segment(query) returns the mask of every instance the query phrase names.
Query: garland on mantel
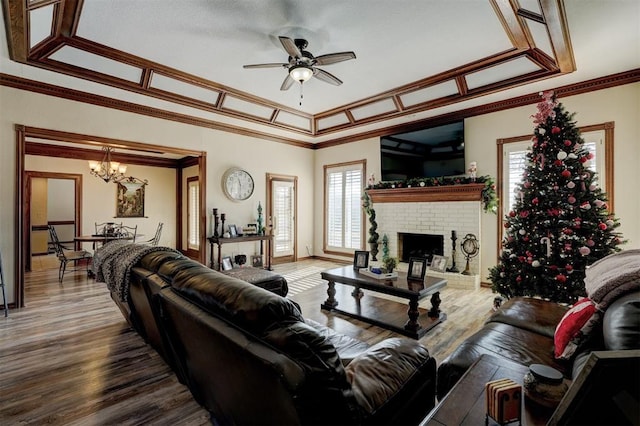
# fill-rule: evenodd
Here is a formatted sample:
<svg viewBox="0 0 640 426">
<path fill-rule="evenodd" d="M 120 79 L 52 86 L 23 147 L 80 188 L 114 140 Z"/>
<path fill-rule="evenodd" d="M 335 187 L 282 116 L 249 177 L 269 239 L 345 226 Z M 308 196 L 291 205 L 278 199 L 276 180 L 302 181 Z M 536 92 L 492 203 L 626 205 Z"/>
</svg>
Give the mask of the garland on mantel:
<svg viewBox="0 0 640 426">
<path fill-rule="evenodd" d="M 483 183 L 485 186 L 481 194 L 484 212 L 497 213 L 498 201 L 494 179 L 487 175 L 484 176 L 478 176 L 474 178 L 468 177 L 445 177 L 423 178 L 415 178 L 399 181 L 391 181 L 379 182 L 375 184 L 367 186 L 367 189 L 390 189 L 401 188 L 424 187 L 435 187 L 455 185 L 462 185 Z"/>
</svg>

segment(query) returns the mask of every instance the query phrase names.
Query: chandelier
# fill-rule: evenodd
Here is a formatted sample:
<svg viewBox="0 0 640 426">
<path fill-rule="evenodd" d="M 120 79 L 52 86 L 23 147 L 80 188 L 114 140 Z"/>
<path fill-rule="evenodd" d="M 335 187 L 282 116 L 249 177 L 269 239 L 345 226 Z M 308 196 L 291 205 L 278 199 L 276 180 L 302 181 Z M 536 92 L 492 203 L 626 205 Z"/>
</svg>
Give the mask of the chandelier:
<svg viewBox="0 0 640 426">
<path fill-rule="evenodd" d="M 145 186 L 149 181 L 140 179 L 130 176 L 125 176 L 127 166 L 116 161 L 111 161 L 111 154 L 113 151 L 111 147 L 105 146 L 102 147 L 103 157 L 101 161 L 89 160 L 90 174 L 101 179 L 105 182 L 109 183 L 110 182 L 118 183 L 125 182 L 130 184 L 137 183 Z"/>
</svg>

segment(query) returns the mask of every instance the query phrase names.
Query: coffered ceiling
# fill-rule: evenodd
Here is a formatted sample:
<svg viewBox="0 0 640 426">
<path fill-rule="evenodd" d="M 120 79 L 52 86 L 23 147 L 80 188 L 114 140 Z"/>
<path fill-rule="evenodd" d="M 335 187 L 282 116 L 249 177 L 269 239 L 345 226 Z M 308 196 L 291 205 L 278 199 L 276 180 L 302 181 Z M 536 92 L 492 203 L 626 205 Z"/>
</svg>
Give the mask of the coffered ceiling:
<svg viewBox="0 0 640 426">
<path fill-rule="evenodd" d="M 370 133 L 476 106 L 637 69 L 640 63 L 640 2 L 633 0 L 314 0 L 2 0 L 7 39 L 2 41 L 2 83 L 96 104 L 295 143 L 315 143 Z M 282 92 L 280 86 L 287 73 L 286 68 L 244 69 L 244 64 L 289 62 L 277 36 L 307 39 L 307 50 L 317 56 L 333 52 L 354 51 L 356 59 L 321 67 L 344 82 L 336 87 L 314 78 Z"/>
</svg>

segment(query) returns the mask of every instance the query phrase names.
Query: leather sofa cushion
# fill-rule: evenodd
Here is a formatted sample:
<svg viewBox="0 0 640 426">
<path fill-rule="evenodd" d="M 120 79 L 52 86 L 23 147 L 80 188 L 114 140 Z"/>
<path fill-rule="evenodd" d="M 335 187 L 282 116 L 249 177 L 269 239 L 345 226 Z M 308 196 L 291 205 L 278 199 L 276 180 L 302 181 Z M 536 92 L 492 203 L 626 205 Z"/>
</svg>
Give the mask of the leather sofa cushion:
<svg viewBox="0 0 640 426">
<path fill-rule="evenodd" d="M 170 260 L 175 259 L 186 259 L 186 257 L 182 254 L 170 251 L 155 251 L 157 252 L 152 252 L 144 256 L 139 262 L 139 266 L 150 271 L 154 273 L 157 272 L 161 265 Z"/>
<path fill-rule="evenodd" d="M 603 336 L 606 349 L 613 350 L 617 350 L 640 349 L 640 291 L 635 291 L 619 298 L 610 305 L 605 312 L 603 324 Z"/>
<path fill-rule="evenodd" d="M 491 322 L 461 343 L 438 367 L 437 382 L 438 397 L 442 398 L 460 378 L 464 373 L 480 356 L 485 354 L 508 359 L 520 364 L 528 366 L 533 363 L 544 364 L 552 367 L 562 372 L 565 377 L 570 378 L 571 372 L 569 363 L 554 359 L 553 348 L 553 338 L 511 325 L 498 322 Z"/>
<path fill-rule="evenodd" d="M 296 305 L 287 299 L 243 281 L 223 274 L 203 266 L 196 274 L 194 269 L 186 270 L 182 273 L 175 274 L 172 284 L 173 290 L 212 314 L 219 315 L 232 321 L 256 335 L 260 335 L 266 330 L 279 324 L 300 321 L 304 321 L 300 312 Z"/>
<path fill-rule="evenodd" d="M 508 300 L 497 311 L 492 314 L 486 322 L 496 322 L 508 324 L 552 338 L 554 337 L 555 329 L 557 325 L 567 311 L 568 307 L 552 302 L 534 298 L 526 297 L 517 297 Z"/>
<path fill-rule="evenodd" d="M 269 330 L 262 336 L 263 340 L 299 363 L 305 372 L 306 380 L 303 387 L 299 391 L 301 396 L 298 400 L 298 404 L 305 404 L 299 407 L 298 412 L 306 415 L 316 423 L 325 423 L 330 424 L 339 419 L 360 419 L 362 412 L 356 401 L 348 381 L 338 353 L 328 338 L 324 336 L 311 326 L 302 321 L 291 323 Z M 306 424 L 305 419 L 301 419 L 301 424 Z"/>
<path fill-rule="evenodd" d="M 371 347 L 352 361 L 345 369 L 347 376 L 359 405 L 364 408 L 367 413 L 372 414 L 393 397 L 430 358 L 428 350 L 416 341 L 403 338 L 389 338 Z"/>
<path fill-rule="evenodd" d="M 328 339 L 335 348 L 342 362 L 343 366 L 347 366 L 352 360 L 367 350 L 371 345 L 346 335 L 337 333 L 332 329 L 321 324 L 313 320 L 306 318 L 305 321 L 308 325 L 312 326 L 318 333 Z"/>
</svg>

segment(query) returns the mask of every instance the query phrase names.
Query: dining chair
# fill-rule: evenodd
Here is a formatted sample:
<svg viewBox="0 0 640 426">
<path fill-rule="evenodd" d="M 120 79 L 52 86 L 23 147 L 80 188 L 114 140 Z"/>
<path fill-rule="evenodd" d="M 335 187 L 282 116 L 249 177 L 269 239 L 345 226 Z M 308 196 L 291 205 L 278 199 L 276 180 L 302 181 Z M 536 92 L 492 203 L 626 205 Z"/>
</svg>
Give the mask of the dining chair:
<svg viewBox="0 0 640 426">
<path fill-rule="evenodd" d="M 78 261 L 85 261 L 87 273 L 89 272 L 89 265 L 92 258 L 92 254 L 84 250 L 76 251 L 67 247 L 63 246 L 60 242 L 55 229 L 53 226 L 49 225 L 48 228 L 51 240 L 54 246 L 55 251 L 59 261 L 60 261 L 59 272 L 59 282 L 62 283 L 66 269 L 67 263 L 72 262 L 76 265 Z"/>
<path fill-rule="evenodd" d="M 94 222 L 95 226 L 95 234 L 98 235 L 106 235 L 115 233 L 118 228 L 122 226 L 122 223 L 118 224 L 114 222 L 108 222 L 100 223 Z"/>
<path fill-rule="evenodd" d="M 160 221 L 156 230 L 154 237 L 148 240 L 142 242 L 142 244 L 145 244 L 153 246 L 157 246 L 159 243 L 162 231 L 163 225 L 162 221 L 161 223 Z"/>
<path fill-rule="evenodd" d="M 116 230 L 116 233 L 119 238 L 120 239 L 124 239 L 131 240 L 131 242 L 135 242 L 136 237 L 137 233 L 137 225 L 132 227 L 124 225 L 120 225 Z"/>
</svg>

